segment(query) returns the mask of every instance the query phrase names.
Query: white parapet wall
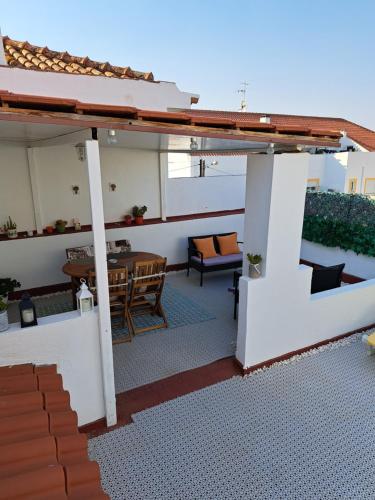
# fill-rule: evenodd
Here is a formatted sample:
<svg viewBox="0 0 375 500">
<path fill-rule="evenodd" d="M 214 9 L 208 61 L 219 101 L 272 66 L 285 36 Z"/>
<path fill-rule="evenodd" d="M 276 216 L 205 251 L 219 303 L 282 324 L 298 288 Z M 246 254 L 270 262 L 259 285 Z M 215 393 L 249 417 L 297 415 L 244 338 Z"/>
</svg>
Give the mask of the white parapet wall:
<svg viewBox="0 0 375 500">
<path fill-rule="evenodd" d="M 356 253 L 350 250 L 346 251 L 338 247 L 333 248 L 324 246 L 320 244 L 304 240 L 302 240 L 301 251 L 301 259 L 325 266 L 329 266 L 338 264 L 345 263 L 344 272 L 367 280 L 375 278 L 375 258 L 368 256 Z"/>
<path fill-rule="evenodd" d="M 77 412 L 79 426 L 99 419 L 105 416 L 103 391 L 102 372 L 97 310 L 81 315 L 76 311 L 38 319 L 37 326 L 22 329 L 19 323 L 12 324 L 6 332 L 0 333 L 0 366 L 19 364 L 30 362 L 36 364 L 57 364 L 57 370 L 63 377 L 64 389 L 69 390 L 72 409 Z"/>
<path fill-rule="evenodd" d="M 245 252 L 261 253 L 264 259 L 261 278 L 254 279 L 244 276 L 240 279 L 239 327 L 236 357 L 246 369 L 286 354 L 375 323 L 375 279 L 312 295 L 310 294 L 312 267 L 299 265 L 306 182 L 309 159 L 305 154 L 296 155 L 284 154 L 271 158 L 266 156 L 248 159 L 248 167 L 245 224 Z"/>
</svg>

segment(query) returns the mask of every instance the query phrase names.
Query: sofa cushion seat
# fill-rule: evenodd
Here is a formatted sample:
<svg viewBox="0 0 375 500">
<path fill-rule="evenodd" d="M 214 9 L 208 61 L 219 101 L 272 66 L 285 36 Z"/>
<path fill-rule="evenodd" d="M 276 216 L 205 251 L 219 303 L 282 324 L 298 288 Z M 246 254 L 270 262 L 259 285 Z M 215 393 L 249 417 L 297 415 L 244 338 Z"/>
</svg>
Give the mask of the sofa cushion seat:
<svg viewBox="0 0 375 500">
<path fill-rule="evenodd" d="M 203 259 L 203 265 L 208 267 L 211 266 L 230 264 L 232 264 L 238 262 L 239 265 L 242 265 L 242 252 L 239 253 L 226 255 L 225 256 L 221 255 L 214 257 Z M 201 261 L 200 257 L 194 256 L 191 259 L 199 263 L 201 263 Z"/>
</svg>

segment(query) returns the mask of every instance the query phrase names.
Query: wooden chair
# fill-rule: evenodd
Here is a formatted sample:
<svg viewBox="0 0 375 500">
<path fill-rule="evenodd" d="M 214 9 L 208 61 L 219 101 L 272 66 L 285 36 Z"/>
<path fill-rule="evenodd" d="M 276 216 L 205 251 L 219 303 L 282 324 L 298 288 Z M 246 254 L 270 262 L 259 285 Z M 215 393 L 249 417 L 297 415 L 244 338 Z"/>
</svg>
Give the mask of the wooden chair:
<svg viewBox="0 0 375 500">
<path fill-rule="evenodd" d="M 128 308 L 130 321 L 132 328 L 132 333 L 135 335 L 143 332 L 161 328 L 168 328 L 168 323 L 161 302 L 162 294 L 164 286 L 166 272 L 167 258 L 145 261 L 139 261 L 134 263 L 129 303 Z M 145 327 L 137 328 L 134 322 L 134 317 L 148 314 L 160 316 L 164 321 L 159 324 Z"/>
<path fill-rule="evenodd" d="M 128 269 L 125 267 L 111 270 L 108 270 L 109 296 L 110 304 L 110 312 L 111 316 L 121 316 L 122 320 L 122 327 L 128 326 L 128 334 L 120 339 L 112 340 L 114 344 L 131 341 L 132 326 L 130 322 L 128 307 L 129 290 Z M 90 270 L 88 276 L 89 287 L 93 294 L 96 301 L 97 301 L 96 285 L 96 272 Z"/>
</svg>

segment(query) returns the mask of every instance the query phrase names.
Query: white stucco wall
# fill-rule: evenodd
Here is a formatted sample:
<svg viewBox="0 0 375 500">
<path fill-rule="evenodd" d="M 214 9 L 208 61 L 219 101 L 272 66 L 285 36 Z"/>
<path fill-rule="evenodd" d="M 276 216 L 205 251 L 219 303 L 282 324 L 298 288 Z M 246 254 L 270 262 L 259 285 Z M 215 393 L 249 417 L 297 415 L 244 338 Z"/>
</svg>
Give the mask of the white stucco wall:
<svg viewBox="0 0 375 500">
<path fill-rule="evenodd" d="M 36 71 L 13 68 L 0 67 L 0 73 L 1 89 L 14 93 L 72 99 L 88 103 L 131 106 L 143 109 L 154 110 L 166 110 L 170 108 L 190 108 L 192 94 L 180 91 L 175 83 L 169 82 L 148 82 L 141 80 L 110 78 Z"/>
<path fill-rule="evenodd" d="M 253 218 L 248 210 L 245 216 L 245 251 L 260 252 L 265 259 L 262 276 L 254 280 L 244 275 L 240 280 L 239 328 L 236 357 L 247 368 L 288 353 L 354 330 L 375 323 L 375 279 L 329 291 L 310 295 L 312 268 L 299 265 L 306 182 L 309 162 L 307 155 L 276 155 L 272 165 L 266 156 L 254 162 L 250 157 L 248 165 L 248 178 L 252 177 L 256 182 L 249 182 L 246 197 L 246 208 L 252 206 L 252 213 L 269 211 L 269 222 L 267 226 L 262 219 Z M 263 174 L 258 173 L 263 169 Z"/>
<path fill-rule="evenodd" d="M 101 147 L 100 151 L 105 218 L 107 222 L 122 220 L 125 214 L 130 212 L 133 205 L 148 205 L 147 218 L 160 217 L 159 154 L 152 151 L 141 151 L 115 147 Z M 91 224 L 88 182 L 85 163 L 78 160 L 77 154 L 73 145 L 65 145 L 39 148 L 34 148 L 38 179 L 42 223 L 43 227 L 54 224 L 57 219 L 68 220 L 68 225 L 72 225 L 72 218 L 79 218 L 82 224 Z M 19 146 L 1 146 L 0 158 L 0 224 L 3 224 L 9 215 L 16 221 L 19 231 L 35 229 L 35 224 L 26 149 Z M 73 195 L 72 185 L 78 185 L 80 189 L 79 195 Z M 115 183 L 117 187 L 115 192 L 109 190 L 109 183 Z"/>
<path fill-rule="evenodd" d="M 167 184 L 167 216 L 182 215 L 205 212 L 236 209 L 244 207 L 246 178 L 245 176 L 214 176 L 216 177 L 169 178 Z"/>
<path fill-rule="evenodd" d="M 62 272 L 62 267 L 66 261 L 65 248 L 93 244 L 93 232 L 83 232 L 37 238 L 18 239 L 13 241 L 9 240 L 0 242 L 0 276 L 11 276 L 20 280 L 23 289 L 26 289 L 66 282 L 71 279 Z M 169 264 L 179 264 L 187 261 L 187 236 L 223 232 L 237 231 L 241 240 L 243 235 L 243 214 L 220 217 L 214 217 L 206 219 L 200 219 L 127 228 L 111 229 L 106 231 L 106 240 L 129 239 L 132 245 L 133 250 L 153 252 L 166 257 Z"/>
<path fill-rule="evenodd" d="M 23 230 L 35 228 L 35 224 L 32 201 L 30 180 L 27 162 L 26 150 L 22 147 L 18 147 L 2 145 L 0 155 L 0 226 L 4 224 L 9 215 L 18 223 L 18 230 Z"/>
<path fill-rule="evenodd" d="M 331 154 L 324 155 L 325 159 L 325 164 L 323 181 L 323 185 L 325 190 L 330 189 L 340 192 L 345 192 L 346 170 L 347 165 L 348 153 L 337 153 Z"/>
<path fill-rule="evenodd" d="M 103 393 L 102 375 L 97 311 L 93 311 L 81 317 L 77 311 L 38 319 L 38 326 L 22 329 L 19 324 L 12 324 L 8 331 L 0 333 L 0 366 L 11 364 L 33 363 L 38 364 L 57 364 L 57 371 L 63 375 L 64 388 L 70 392 L 71 406 L 78 414 L 78 424 L 82 425 L 100 419 L 105 415 Z"/>
<path fill-rule="evenodd" d="M 322 245 L 313 242 L 302 240 L 301 251 L 301 259 L 326 266 L 334 265 L 338 264 L 345 263 L 344 272 L 364 279 L 371 279 L 375 278 L 375 258 L 374 258 L 360 254 L 358 255 L 352 251 L 345 251 L 339 248 L 326 247 Z"/>
<path fill-rule="evenodd" d="M 375 152 L 347 152 L 348 158 L 347 163 L 348 165 L 346 175 L 346 182 L 345 191 L 348 192 L 349 183 L 349 179 L 353 178 L 357 179 L 357 193 L 365 193 L 366 178 L 375 178 Z"/>
</svg>

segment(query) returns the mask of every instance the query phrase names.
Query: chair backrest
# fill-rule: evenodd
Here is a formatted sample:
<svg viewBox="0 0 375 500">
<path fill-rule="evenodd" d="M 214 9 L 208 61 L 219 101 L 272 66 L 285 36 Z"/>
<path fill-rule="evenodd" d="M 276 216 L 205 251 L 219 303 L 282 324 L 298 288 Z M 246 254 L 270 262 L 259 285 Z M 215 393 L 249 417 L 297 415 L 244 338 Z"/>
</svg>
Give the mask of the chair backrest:
<svg viewBox="0 0 375 500">
<path fill-rule="evenodd" d="M 66 250 L 66 254 L 68 261 L 86 259 L 94 256 L 94 249 L 93 245 L 89 246 L 85 246 L 68 248 Z"/>
<path fill-rule="evenodd" d="M 126 266 L 122 268 L 108 270 L 108 275 L 109 295 L 112 296 L 126 295 L 128 292 L 128 270 Z M 96 275 L 95 271 L 90 270 L 88 274 L 88 281 L 90 290 L 96 295 Z"/>
<path fill-rule="evenodd" d="M 343 270 L 345 266 L 345 262 L 344 264 L 326 267 L 320 266 L 313 269 L 311 285 L 311 292 L 312 294 L 332 289 L 337 288 L 341 286 L 342 276 Z"/>
<path fill-rule="evenodd" d="M 220 253 L 220 248 L 217 240 L 217 236 L 227 236 L 235 233 L 235 231 L 231 231 L 233 232 L 226 233 L 212 234 L 206 235 L 192 236 L 188 237 L 188 244 L 189 248 L 194 249 L 196 248 L 193 240 L 196 239 L 201 239 L 206 238 L 213 237 L 214 245 L 215 249 L 217 253 Z"/>
<path fill-rule="evenodd" d="M 123 239 L 125 240 L 119 240 L 106 242 L 107 253 L 119 253 L 130 252 L 131 250 L 131 245 L 129 240 Z"/>
<path fill-rule="evenodd" d="M 152 294 L 161 294 L 164 285 L 166 272 L 167 262 L 167 258 L 160 258 L 158 259 L 143 261 L 138 261 L 134 263 L 132 276 L 131 299 L 137 295 Z"/>
</svg>

